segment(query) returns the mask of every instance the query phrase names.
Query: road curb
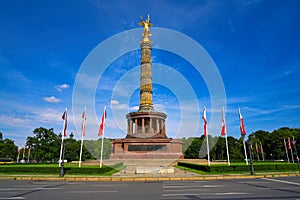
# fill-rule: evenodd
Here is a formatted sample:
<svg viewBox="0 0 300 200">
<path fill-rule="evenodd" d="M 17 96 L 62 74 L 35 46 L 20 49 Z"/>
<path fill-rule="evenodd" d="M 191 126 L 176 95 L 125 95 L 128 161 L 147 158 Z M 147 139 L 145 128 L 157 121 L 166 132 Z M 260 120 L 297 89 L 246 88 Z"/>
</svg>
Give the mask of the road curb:
<svg viewBox="0 0 300 200">
<path fill-rule="evenodd" d="M 76 181 L 83 182 L 136 182 L 140 182 L 149 181 L 153 182 L 170 181 L 188 181 L 215 180 L 242 179 L 265 178 L 274 178 L 281 177 L 296 176 L 300 176 L 300 174 L 298 173 L 284 173 L 282 174 L 275 174 L 241 175 L 224 175 L 206 176 L 184 177 L 146 177 L 148 176 L 142 177 L 106 177 L 37 177 L 31 176 L 33 177 L 27 176 L 0 176 L 0 180 L 10 180 L 33 181 L 65 181 L 78 182 Z"/>
</svg>

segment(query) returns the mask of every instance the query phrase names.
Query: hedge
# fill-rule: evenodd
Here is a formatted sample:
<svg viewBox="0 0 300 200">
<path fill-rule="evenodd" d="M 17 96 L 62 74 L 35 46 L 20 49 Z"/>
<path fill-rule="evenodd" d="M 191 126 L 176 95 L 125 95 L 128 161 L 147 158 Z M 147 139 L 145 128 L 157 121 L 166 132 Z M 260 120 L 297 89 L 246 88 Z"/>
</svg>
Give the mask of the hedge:
<svg viewBox="0 0 300 200">
<path fill-rule="evenodd" d="M 208 172 L 240 172 L 249 171 L 250 169 L 250 165 L 234 165 L 234 164 L 230 166 L 220 165 L 213 165 L 209 166 L 197 164 L 181 162 L 178 162 L 178 166 L 186 167 L 189 168 L 201 171 Z M 298 170 L 298 164 L 275 163 L 273 164 L 263 164 L 258 163 L 260 164 L 254 164 L 254 170 L 257 171 L 294 171 Z"/>
<path fill-rule="evenodd" d="M 6 173 L 14 174 L 18 173 L 22 174 L 22 173 L 43 174 L 59 174 L 60 170 L 60 168 L 56 165 L 27 165 L 21 166 L 23 165 L 12 165 L 14 164 L 10 165 L 0 166 L 0 173 Z M 64 167 L 65 173 L 65 174 L 69 175 L 80 174 L 98 174 L 98 175 L 107 173 L 108 172 L 115 170 L 115 169 L 123 166 L 123 163 L 119 163 L 109 167 L 111 166 L 103 166 L 102 168 L 96 167 L 84 167 L 84 166 L 80 168 L 78 167 Z"/>
</svg>

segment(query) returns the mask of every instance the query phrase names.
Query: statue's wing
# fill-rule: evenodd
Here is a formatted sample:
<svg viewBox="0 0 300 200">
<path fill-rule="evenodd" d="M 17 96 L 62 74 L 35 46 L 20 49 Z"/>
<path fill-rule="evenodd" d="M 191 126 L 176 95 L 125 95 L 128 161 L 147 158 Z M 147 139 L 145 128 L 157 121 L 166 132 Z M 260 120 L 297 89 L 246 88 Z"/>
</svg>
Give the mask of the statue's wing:
<svg viewBox="0 0 300 200">
<path fill-rule="evenodd" d="M 151 23 L 149 23 L 149 27 L 152 26 L 154 25 Z"/>
<path fill-rule="evenodd" d="M 140 27 L 141 26 L 145 26 L 143 24 L 143 22 L 139 22 Z"/>
</svg>

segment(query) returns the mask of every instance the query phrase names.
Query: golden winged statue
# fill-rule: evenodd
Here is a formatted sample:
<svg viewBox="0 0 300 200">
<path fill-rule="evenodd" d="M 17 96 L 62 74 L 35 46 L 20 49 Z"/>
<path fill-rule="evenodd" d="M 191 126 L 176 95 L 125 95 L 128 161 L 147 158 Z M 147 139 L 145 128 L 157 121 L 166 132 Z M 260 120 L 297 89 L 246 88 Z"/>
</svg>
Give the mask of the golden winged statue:
<svg viewBox="0 0 300 200">
<path fill-rule="evenodd" d="M 142 21 L 142 16 L 140 16 L 141 22 L 140 20 L 139 25 L 144 27 L 144 31 L 143 35 L 144 37 L 148 36 L 152 36 L 151 35 L 149 31 L 149 27 L 153 26 L 152 22 L 151 24 L 150 21 L 150 16 L 148 13 L 148 18 L 144 21 Z"/>
</svg>

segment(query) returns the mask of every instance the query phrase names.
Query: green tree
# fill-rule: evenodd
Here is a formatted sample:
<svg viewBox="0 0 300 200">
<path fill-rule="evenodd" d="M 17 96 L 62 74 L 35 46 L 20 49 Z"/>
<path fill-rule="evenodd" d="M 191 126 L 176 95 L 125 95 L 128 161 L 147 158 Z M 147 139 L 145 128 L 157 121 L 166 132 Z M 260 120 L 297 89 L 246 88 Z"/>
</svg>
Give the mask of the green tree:
<svg viewBox="0 0 300 200">
<path fill-rule="evenodd" d="M 18 147 L 14 144 L 14 141 L 6 138 L 6 139 L 0 141 L 0 157 L 3 158 L 13 158 L 11 159 L 16 160 Z"/>
<path fill-rule="evenodd" d="M 244 161 L 245 158 L 244 153 L 243 138 L 237 139 L 231 136 L 230 136 L 226 139 L 228 139 L 228 145 L 230 156 L 230 160 L 233 161 Z"/>
<path fill-rule="evenodd" d="M 204 139 L 196 138 L 190 138 L 187 140 L 192 140 L 191 144 L 189 146 L 184 153 L 184 157 L 188 159 L 197 158 L 199 158 L 199 153 L 203 140 Z"/>
<path fill-rule="evenodd" d="M 80 151 L 81 142 L 80 140 L 76 141 L 75 139 L 66 139 L 65 142 L 65 159 L 69 161 L 79 161 Z M 91 154 L 86 148 L 84 144 L 82 152 L 82 161 L 84 161 L 88 159 L 94 159 L 94 158 Z M 85 141 L 84 142 L 85 144 Z"/>
<path fill-rule="evenodd" d="M 284 137 L 288 143 L 288 138 L 292 139 L 294 137 L 298 142 L 300 138 L 300 129 L 293 129 L 286 127 L 282 127 L 282 128 L 269 132 L 261 130 L 253 132 L 248 136 L 254 138 L 253 143 L 254 141 L 254 144 L 258 143 L 259 145 L 261 142 L 264 152 L 265 159 L 270 160 L 287 159 L 285 150 L 284 145 Z M 299 142 L 298 143 L 297 147 L 298 153 L 300 147 Z M 261 155 L 260 151 L 260 147 L 259 150 L 260 155 Z"/>
<path fill-rule="evenodd" d="M 37 162 L 54 161 L 59 159 L 59 155 L 60 143 L 59 137 L 54 133 L 52 128 L 48 129 L 41 127 L 40 128 L 36 128 L 33 132 L 34 136 L 32 137 L 27 137 L 27 141 L 26 143 L 27 147 L 31 149 L 31 158 L 37 161 Z"/>
<path fill-rule="evenodd" d="M 100 140 L 85 140 L 84 142 L 84 146 L 87 151 L 90 152 L 90 155 L 87 154 L 87 159 L 96 158 L 96 159 L 100 159 L 101 146 L 102 140 L 103 139 L 98 139 Z M 111 150 L 111 139 L 108 139 L 104 138 L 103 153 L 103 159 L 108 159 L 110 158 Z"/>
<path fill-rule="evenodd" d="M 74 161 L 79 160 L 80 148 L 80 143 L 78 142 L 74 139 L 67 139 L 64 141 L 65 145 L 65 159 L 69 161 Z"/>
<path fill-rule="evenodd" d="M 213 146 L 213 149 L 211 150 L 212 154 L 211 152 L 211 158 L 214 160 L 222 160 L 227 159 L 226 147 L 226 143 L 225 138 L 221 137 L 214 137 L 213 139 L 215 143 L 215 145 L 212 144 L 214 143 L 210 143 L 211 146 Z"/>
</svg>

